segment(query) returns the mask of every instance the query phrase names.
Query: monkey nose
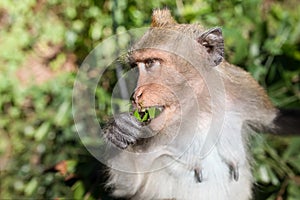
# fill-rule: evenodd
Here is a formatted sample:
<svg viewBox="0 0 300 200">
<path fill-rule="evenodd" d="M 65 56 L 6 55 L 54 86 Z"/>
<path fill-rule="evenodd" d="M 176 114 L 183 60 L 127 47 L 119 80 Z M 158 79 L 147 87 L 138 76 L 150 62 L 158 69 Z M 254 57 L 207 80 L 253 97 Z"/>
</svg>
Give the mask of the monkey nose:
<svg viewBox="0 0 300 200">
<path fill-rule="evenodd" d="M 139 102 L 140 98 L 141 99 L 143 92 L 141 90 L 138 90 L 134 93 L 133 97 L 135 102 Z"/>
<path fill-rule="evenodd" d="M 140 88 L 136 90 L 132 96 L 133 103 L 137 105 L 137 106 L 141 106 L 142 101 L 141 99 L 143 94 L 143 90 Z"/>
</svg>

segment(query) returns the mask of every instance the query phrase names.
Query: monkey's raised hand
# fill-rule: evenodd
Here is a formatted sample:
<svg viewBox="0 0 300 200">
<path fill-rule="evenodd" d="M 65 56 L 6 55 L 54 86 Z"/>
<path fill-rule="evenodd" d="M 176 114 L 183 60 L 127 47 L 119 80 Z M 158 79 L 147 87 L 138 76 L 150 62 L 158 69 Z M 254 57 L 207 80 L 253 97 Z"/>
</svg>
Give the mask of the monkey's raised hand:
<svg viewBox="0 0 300 200">
<path fill-rule="evenodd" d="M 104 135 L 105 138 L 120 148 L 123 149 L 127 148 L 129 145 L 133 145 L 136 144 L 137 140 L 147 137 L 152 132 L 151 130 L 147 125 L 147 124 L 139 121 L 134 117 L 132 113 L 120 113 L 122 114 L 115 115 L 113 120 L 112 118 L 112 120 L 108 122 L 107 126 L 105 127 L 103 131 Z"/>
</svg>

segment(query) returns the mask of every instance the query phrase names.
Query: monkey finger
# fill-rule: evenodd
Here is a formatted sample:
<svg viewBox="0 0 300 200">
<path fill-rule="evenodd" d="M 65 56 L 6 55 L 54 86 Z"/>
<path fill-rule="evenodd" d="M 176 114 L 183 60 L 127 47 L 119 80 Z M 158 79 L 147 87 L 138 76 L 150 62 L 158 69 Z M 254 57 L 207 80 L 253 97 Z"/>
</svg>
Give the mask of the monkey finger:
<svg viewBox="0 0 300 200">
<path fill-rule="evenodd" d="M 125 132 L 114 124 L 110 125 L 108 128 L 104 130 L 104 134 L 107 139 L 111 142 L 118 146 L 119 147 L 123 149 L 125 149 L 128 145 L 133 144 L 136 142 L 136 137 L 133 136 Z"/>
<path fill-rule="evenodd" d="M 118 116 L 115 117 L 115 123 L 118 128 L 125 134 L 131 135 L 132 136 L 136 138 L 136 139 L 147 138 L 151 136 L 153 132 L 150 127 L 147 126 L 147 125 L 140 122 L 133 116 L 130 115 L 130 113 L 123 113 Z"/>
<path fill-rule="evenodd" d="M 122 113 L 114 117 L 115 121 L 115 124 L 119 127 L 121 127 L 123 131 L 129 132 L 133 129 L 137 129 L 138 130 L 143 126 L 142 123 L 137 120 L 134 116 L 130 116 L 130 114 L 128 113 Z"/>
<path fill-rule="evenodd" d="M 107 134 L 106 137 L 107 141 L 108 140 L 115 145 L 120 148 L 123 149 L 127 148 L 128 144 L 121 140 L 120 140 L 119 136 L 118 138 L 115 134 Z"/>
</svg>

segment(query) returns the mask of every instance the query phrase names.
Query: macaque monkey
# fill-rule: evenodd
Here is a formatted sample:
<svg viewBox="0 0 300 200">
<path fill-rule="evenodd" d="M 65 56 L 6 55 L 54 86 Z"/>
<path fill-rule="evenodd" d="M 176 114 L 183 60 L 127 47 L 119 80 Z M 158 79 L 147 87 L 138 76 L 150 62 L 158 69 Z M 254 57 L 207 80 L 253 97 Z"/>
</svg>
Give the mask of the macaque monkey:
<svg viewBox="0 0 300 200">
<path fill-rule="evenodd" d="M 197 24 L 178 24 L 172 17 L 169 10 L 163 9 L 153 11 L 151 27 L 128 53 L 128 61 L 132 67 L 137 67 L 139 72 L 138 82 L 134 92 L 132 104 L 141 114 L 152 107 L 161 112 L 158 116 L 145 122 L 138 121 L 132 112 L 118 114 L 107 125 L 102 132 L 108 143 L 123 150 L 109 159 L 110 165 L 108 187 L 112 188 L 114 197 L 140 200 L 157 199 L 246 200 L 251 199 L 251 195 L 253 179 L 251 172 L 251 156 L 248 151 L 248 140 L 250 135 L 256 132 L 264 132 L 278 134 L 300 134 L 300 113 L 296 111 L 285 111 L 274 108 L 263 88 L 244 70 L 230 64 L 224 60 L 224 43 L 221 28 L 214 28 L 207 30 Z"/>
</svg>

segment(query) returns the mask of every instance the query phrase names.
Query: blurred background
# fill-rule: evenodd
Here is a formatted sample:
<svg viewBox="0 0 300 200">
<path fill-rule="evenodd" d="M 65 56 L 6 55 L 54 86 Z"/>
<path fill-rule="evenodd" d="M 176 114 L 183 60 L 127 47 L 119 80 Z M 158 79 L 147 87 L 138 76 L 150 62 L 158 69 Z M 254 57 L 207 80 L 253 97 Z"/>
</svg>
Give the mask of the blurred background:
<svg viewBox="0 0 300 200">
<path fill-rule="evenodd" d="M 72 115 L 72 91 L 76 73 L 84 59 L 93 48 L 107 37 L 126 30 L 150 25 L 152 8 L 168 7 L 180 23 L 200 23 L 208 27 L 222 26 L 225 39 L 226 59 L 232 63 L 240 66 L 250 72 L 267 91 L 276 106 L 300 108 L 300 3 L 296 0 L 233 0 L 229 1 L 207 0 L 175 0 L 149 1 L 127 0 L 122 1 L 112 0 L 88 0 L 84 1 L 62 0 L 0 0 L 0 199 L 84 199 L 88 200 L 99 199 L 110 199 L 104 190 L 103 183 L 105 176 L 101 164 L 88 153 L 77 136 Z M 261 134 L 252 138 L 250 150 L 254 155 L 253 169 L 255 173 L 254 199 L 300 200 L 300 137 L 277 137 Z M 108 98 L 117 79 L 116 71 L 110 69 L 99 84 L 96 93 L 97 115 L 102 122 L 108 119 L 111 108 Z"/>
</svg>

